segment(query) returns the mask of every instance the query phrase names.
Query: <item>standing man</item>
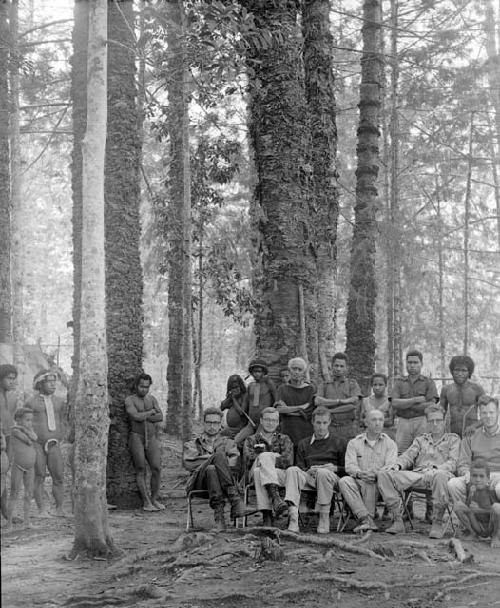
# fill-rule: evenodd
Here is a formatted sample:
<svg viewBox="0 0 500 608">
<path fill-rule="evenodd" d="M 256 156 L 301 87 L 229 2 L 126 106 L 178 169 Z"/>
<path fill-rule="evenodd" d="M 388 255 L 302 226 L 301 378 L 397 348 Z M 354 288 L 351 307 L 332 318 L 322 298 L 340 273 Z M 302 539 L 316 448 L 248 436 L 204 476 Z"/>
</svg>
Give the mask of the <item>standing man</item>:
<svg viewBox="0 0 500 608">
<path fill-rule="evenodd" d="M 66 403 L 54 394 L 56 389 L 57 375 L 50 370 L 43 370 L 35 375 L 33 383 L 34 390 L 38 393 L 29 399 L 24 407 L 33 410 L 33 429 L 38 438 L 36 446 L 37 456 L 35 467 L 35 478 L 34 495 L 40 515 L 45 515 L 44 500 L 44 484 L 47 467 L 52 479 L 52 493 L 55 500 L 56 508 L 54 515 L 64 517 L 63 505 L 64 495 L 63 485 L 64 481 L 64 467 L 60 444 L 65 435 L 66 429 L 65 421 L 67 412 Z"/>
<path fill-rule="evenodd" d="M 398 418 L 396 436 L 396 441 L 399 453 L 402 453 L 410 447 L 414 439 L 426 431 L 425 408 L 436 401 L 438 397 L 436 386 L 433 380 L 421 374 L 423 359 L 422 353 L 417 350 L 409 350 L 406 355 L 407 376 L 396 379 L 392 390 L 392 406 L 395 414 Z"/>
<path fill-rule="evenodd" d="M 137 485 L 143 502 L 143 511 L 150 511 L 164 510 L 165 506 L 159 500 L 161 468 L 161 447 L 157 437 L 157 429 L 156 424 L 163 421 L 163 415 L 156 398 L 148 394 L 152 383 L 152 377 L 147 374 L 139 374 L 135 379 L 133 385 L 133 393 L 125 399 L 125 408 L 130 420 L 129 445 L 136 474 Z M 146 460 L 149 465 L 151 473 L 151 495 L 146 489 Z"/>
<path fill-rule="evenodd" d="M 454 505 L 466 502 L 466 488 L 470 481 L 470 472 L 471 462 L 476 459 L 483 459 L 490 470 L 489 488 L 500 498 L 500 435 L 499 412 L 499 400 L 483 394 L 478 401 L 479 413 L 482 426 L 471 434 L 467 434 L 462 440 L 457 470 L 459 477 L 450 479 L 448 483 L 448 489 Z"/>
<path fill-rule="evenodd" d="M 375 409 L 368 412 L 365 419 L 366 431 L 348 442 L 345 458 L 345 469 L 348 476 L 342 478 L 339 482 L 339 487 L 344 499 L 359 522 L 360 523 L 353 531 L 358 532 L 369 530 L 377 530 L 374 520 L 376 501 L 378 493 L 377 482 L 380 472 L 394 466 L 397 460 L 397 447 L 395 442 L 383 432 L 384 424 L 384 414 L 380 411 Z"/>
<path fill-rule="evenodd" d="M 16 408 L 16 402 L 14 392 L 18 373 L 16 367 L 10 364 L 0 365 L 0 428 L 5 438 L 7 446 L 7 454 L 9 451 L 9 445 L 11 433 L 11 429 L 14 424 L 13 414 Z"/>
<path fill-rule="evenodd" d="M 343 353 L 337 353 L 333 355 L 332 366 L 333 380 L 323 384 L 316 397 L 315 404 L 327 407 L 330 411 L 332 419 L 330 426 L 330 432 L 342 437 L 346 443 L 355 436 L 358 430 L 357 423 L 359 419 L 360 409 L 361 390 L 356 380 L 347 376 L 348 370 L 348 363 L 347 356 Z"/>
<path fill-rule="evenodd" d="M 298 517 L 298 509 L 300 502 L 300 492 L 304 489 L 311 489 L 316 490 L 317 494 L 315 511 L 319 513 L 319 520 L 317 530 L 318 534 L 327 534 L 330 530 L 330 523 L 329 516 L 334 489 L 338 486 L 339 478 L 344 472 L 344 460 L 345 442 L 328 432 L 331 419 L 329 410 L 323 407 L 319 407 L 312 413 L 313 435 L 302 440 L 298 445 L 296 461 L 297 466 L 291 466 L 286 470 L 285 485 L 286 489 L 285 500 L 289 505 L 289 531 L 299 532 Z"/>
<path fill-rule="evenodd" d="M 396 463 L 387 470 L 379 471 L 377 484 L 379 491 L 388 509 L 393 517 L 393 525 L 385 531 L 392 534 L 402 533 L 406 530 L 401 516 L 402 508 L 400 492 L 413 488 L 431 490 L 433 507 L 432 526 L 429 534 L 430 538 L 442 538 L 443 534 L 442 521 L 446 505 L 450 502 L 447 486 L 448 481 L 455 473 L 459 456 L 460 444 L 460 438 L 455 433 L 445 433 L 445 413 L 440 404 L 428 406 L 425 411 L 428 429 L 428 433 L 421 435 L 414 440 L 410 448 L 397 458 Z"/>
<path fill-rule="evenodd" d="M 471 357 L 467 356 L 453 356 L 448 367 L 453 377 L 453 383 L 443 386 L 440 395 L 440 403 L 447 413 L 450 419 L 450 431 L 462 437 L 463 437 L 467 428 L 473 426 L 477 426 L 478 418 L 477 405 L 478 399 L 484 394 L 484 390 L 480 385 L 470 381 L 475 365 Z"/>
<path fill-rule="evenodd" d="M 186 489 L 187 494 L 192 490 L 204 490 L 208 492 L 210 506 L 214 511 L 214 518 L 217 530 L 225 530 L 224 510 L 225 498 L 229 499 L 231 506 L 231 518 L 245 517 L 245 507 L 236 485 L 236 475 L 239 470 L 239 451 L 234 440 L 221 435 L 222 421 L 222 412 L 216 408 L 207 408 L 204 412 L 202 434 L 192 440 L 185 443 L 183 451 L 183 465 L 191 474 Z"/>
<path fill-rule="evenodd" d="M 273 526 L 273 511 L 276 518 L 288 511 L 288 504 L 279 496 L 279 487 L 285 485 L 285 470 L 294 463 L 293 444 L 288 436 L 278 432 L 279 420 L 279 413 L 275 408 L 264 408 L 262 413 L 259 427 L 255 434 L 246 439 L 243 448 L 243 452 L 245 460 L 245 466 L 250 469 L 250 475 L 254 480 L 256 495 L 257 509 L 263 513 L 263 526 Z"/>
</svg>

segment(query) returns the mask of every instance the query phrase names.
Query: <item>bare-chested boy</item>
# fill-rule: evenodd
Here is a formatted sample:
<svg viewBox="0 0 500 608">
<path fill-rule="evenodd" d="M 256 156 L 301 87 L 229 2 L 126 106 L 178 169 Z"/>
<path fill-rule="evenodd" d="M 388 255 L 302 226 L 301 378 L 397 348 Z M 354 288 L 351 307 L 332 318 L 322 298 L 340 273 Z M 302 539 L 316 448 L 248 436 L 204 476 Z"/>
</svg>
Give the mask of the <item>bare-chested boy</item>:
<svg viewBox="0 0 500 608">
<path fill-rule="evenodd" d="M 490 486 L 490 470 L 486 461 L 482 459 L 474 459 L 470 467 L 470 484 L 467 485 L 465 502 L 455 503 L 454 510 L 457 516 L 466 529 L 466 533 L 473 534 L 482 538 L 490 537 L 490 543 L 492 548 L 500 548 L 500 501 L 495 492 Z"/>
<path fill-rule="evenodd" d="M 8 527 L 12 522 L 12 518 L 21 488 L 24 484 L 24 527 L 30 527 L 30 515 L 31 501 L 33 496 L 35 472 L 37 436 L 33 429 L 33 412 L 25 408 L 21 408 L 14 413 L 14 425 L 11 432 L 11 459 L 12 463 L 11 476 L 11 486 L 8 505 Z"/>
<path fill-rule="evenodd" d="M 35 375 L 33 386 L 37 393 L 26 402 L 25 407 L 33 411 L 33 428 L 38 438 L 36 446 L 37 452 L 37 458 L 35 468 L 35 480 L 34 495 L 40 515 L 46 515 L 44 504 L 44 483 L 47 467 L 52 479 L 52 493 L 55 500 L 56 508 L 54 515 L 64 517 L 63 505 L 64 493 L 63 485 L 64 477 L 64 469 L 63 458 L 60 446 L 65 434 L 66 404 L 63 400 L 55 395 L 57 374 L 49 370 L 44 370 Z"/>
</svg>

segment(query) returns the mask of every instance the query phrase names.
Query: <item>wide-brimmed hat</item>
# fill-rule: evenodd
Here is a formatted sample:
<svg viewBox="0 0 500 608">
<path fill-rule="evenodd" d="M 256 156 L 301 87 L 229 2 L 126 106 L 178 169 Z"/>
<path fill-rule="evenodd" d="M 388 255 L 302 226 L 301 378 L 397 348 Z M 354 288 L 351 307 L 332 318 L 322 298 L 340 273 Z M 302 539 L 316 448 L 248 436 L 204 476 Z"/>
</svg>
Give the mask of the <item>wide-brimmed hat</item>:
<svg viewBox="0 0 500 608">
<path fill-rule="evenodd" d="M 268 369 L 266 364 L 263 360 L 259 359 L 253 359 L 250 363 L 248 369 L 249 373 L 252 373 L 252 371 L 255 367 L 259 367 L 262 368 L 264 374 L 268 374 Z"/>
</svg>

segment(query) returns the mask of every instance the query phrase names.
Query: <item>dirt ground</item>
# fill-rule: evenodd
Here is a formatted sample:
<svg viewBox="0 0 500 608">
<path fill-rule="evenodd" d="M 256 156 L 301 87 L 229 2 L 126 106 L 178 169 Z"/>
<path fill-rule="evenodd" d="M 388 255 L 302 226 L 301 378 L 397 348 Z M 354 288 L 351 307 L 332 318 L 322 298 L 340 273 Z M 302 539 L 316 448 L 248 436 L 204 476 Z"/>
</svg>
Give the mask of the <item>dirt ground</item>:
<svg viewBox="0 0 500 608">
<path fill-rule="evenodd" d="M 473 555 L 473 562 L 461 565 L 449 549 L 449 538 L 438 541 L 428 540 L 428 526 L 419 520 L 413 532 L 394 538 L 382 532 L 375 533 L 367 542 L 353 546 L 374 551 L 371 555 L 352 553 L 351 544 L 358 538 L 350 532 L 320 537 L 321 546 L 313 543 L 319 538 L 314 532 L 315 515 L 304 515 L 301 538 L 280 537 L 258 528 L 260 516 L 250 516 L 247 528 L 217 534 L 211 531 L 212 515 L 207 503 L 198 500 L 193 507 L 195 529 L 186 534 L 186 500 L 182 491 L 178 450 L 166 449 L 163 490 L 167 511 L 154 513 L 138 511 L 108 511 L 113 538 L 124 554 L 113 561 L 70 561 L 66 558 L 72 546 L 72 519 L 34 519 L 34 528 L 26 531 L 19 526 L 9 531 L 2 530 L 2 608 L 67 606 L 77 608 L 117 606 L 199 608 L 244 608 L 298 606 L 305 608 L 358 608 L 401 607 L 424 608 L 500 607 L 500 551 L 492 550 L 485 542 L 464 542 L 464 548 Z M 282 551 L 282 562 L 263 559 L 261 548 L 264 543 L 270 543 Z M 338 541 L 345 542 L 347 547 L 327 546 Z M 389 524 L 381 520 L 380 529 Z"/>
</svg>

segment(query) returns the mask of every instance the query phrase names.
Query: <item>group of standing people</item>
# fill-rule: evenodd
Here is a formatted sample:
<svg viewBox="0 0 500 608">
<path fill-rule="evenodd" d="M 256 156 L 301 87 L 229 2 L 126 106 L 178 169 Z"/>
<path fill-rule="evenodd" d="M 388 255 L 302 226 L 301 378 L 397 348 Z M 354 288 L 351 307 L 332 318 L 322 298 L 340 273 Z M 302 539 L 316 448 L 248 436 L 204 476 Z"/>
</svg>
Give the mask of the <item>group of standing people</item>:
<svg viewBox="0 0 500 608">
<path fill-rule="evenodd" d="M 272 525 L 275 518 L 288 515 L 288 530 L 299 531 L 298 512 L 302 490 L 316 491 L 317 533 L 328 533 L 330 529 L 330 511 L 334 495 L 340 495 L 357 521 L 356 531 L 376 530 L 375 516 L 377 500 L 383 501 L 393 521 L 386 532 L 394 534 L 404 532 L 403 501 L 407 504 L 405 492 L 415 489 L 427 490 L 431 497 L 426 515 L 432 524 L 429 534 L 432 538 L 442 538 L 444 512 L 452 507 L 468 532 L 490 537 L 492 546 L 500 546 L 500 431 L 497 399 L 485 395 L 483 388 L 470 380 L 475 365 L 469 356 L 454 356 L 449 364 L 454 382 L 443 387 L 439 396 L 433 380 L 421 374 L 423 356 L 418 350 L 410 350 L 406 355 L 407 375 L 396 379 L 390 395 L 387 391 L 387 377 L 377 372 L 371 379 L 372 394 L 364 397 L 357 382 L 348 376 L 348 362 L 345 353 L 337 353 L 332 360 L 332 380 L 318 388 L 306 380 L 307 365 L 302 358 L 292 358 L 282 382 L 277 388 L 270 378 L 264 360 L 253 360 L 248 369 L 253 380 L 247 386 L 240 376 L 234 375 L 228 379 L 227 394 L 220 407 L 205 409 L 203 433 L 184 445 L 184 465 L 191 473 L 188 489 L 207 489 L 217 528 L 224 529 L 224 503 L 227 498 L 232 504 L 231 515 L 237 517 L 246 511 L 238 492 L 238 478 L 250 477 L 255 485 L 257 508 L 262 512 L 264 525 Z M 227 411 L 225 428 L 223 422 L 223 411 Z"/>
</svg>

